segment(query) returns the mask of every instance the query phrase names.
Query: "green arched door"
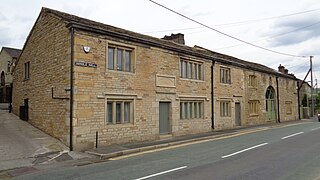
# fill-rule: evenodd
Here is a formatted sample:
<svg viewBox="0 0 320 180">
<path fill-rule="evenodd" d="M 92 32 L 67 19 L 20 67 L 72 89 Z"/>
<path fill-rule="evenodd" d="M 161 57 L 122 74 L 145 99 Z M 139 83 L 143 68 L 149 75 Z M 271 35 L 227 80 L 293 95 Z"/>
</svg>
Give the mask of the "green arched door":
<svg viewBox="0 0 320 180">
<path fill-rule="evenodd" d="M 276 120 L 276 105 L 275 92 L 273 87 L 269 86 L 267 89 L 266 93 L 265 97 L 266 95 L 266 107 L 267 119 L 272 121 L 275 120 Z"/>
</svg>

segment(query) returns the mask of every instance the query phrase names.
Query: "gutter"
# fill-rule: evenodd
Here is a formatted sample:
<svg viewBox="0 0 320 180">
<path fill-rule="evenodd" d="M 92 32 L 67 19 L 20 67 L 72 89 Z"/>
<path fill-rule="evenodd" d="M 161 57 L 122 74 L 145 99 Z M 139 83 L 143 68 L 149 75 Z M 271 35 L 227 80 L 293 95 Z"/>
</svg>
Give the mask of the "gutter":
<svg viewBox="0 0 320 180">
<path fill-rule="evenodd" d="M 280 110 L 279 95 L 279 84 L 278 77 L 276 77 L 276 84 L 277 88 L 276 86 L 277 96 L 277 120 L 279 124 L 280 122 Z"/>
<path fill-rule="evenodd" d="M 70 73 L 70 125 L 69 123 L 70 128 L 69 132 L 70 132 L 69 137 L 70 139 L 69 138 L 70 146 L 69 144 L 70 151 L 73 151 L 73 95 L 74 97 L 73 90 L 73 83 L 74 73 L 73 75 L 74 67 L 74 28 L 72 28 L 70 29 L 71 35 L 71 50 Z"/>
<path fill-rule="evenodd" d="M 214 67 L 215 61 L 212 61 L 211 72 L 211 104 L 212 102 L 211 107 L 211 111 L 212 123 L 211 125 L 212 129 L 216 129 L 214 127 Z"/>
<path fill-rule="evenodd" d="M 300 87 L 299 89 L 300 85 L 299 87 L 299 81 L 297 81 L 297 91 L 298 105 L 298 116 L 300 121 L 301 119 L 300 106 Z"/>
</svg>

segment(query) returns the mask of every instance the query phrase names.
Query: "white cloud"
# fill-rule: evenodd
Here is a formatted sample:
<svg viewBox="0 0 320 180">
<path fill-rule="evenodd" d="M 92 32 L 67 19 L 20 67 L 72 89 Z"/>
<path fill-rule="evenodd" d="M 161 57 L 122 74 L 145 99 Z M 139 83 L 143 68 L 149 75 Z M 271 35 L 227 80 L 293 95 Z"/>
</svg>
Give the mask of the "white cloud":
<svg viewBox="0 0 320 180">
<path fill-rule="evenodd" d="M 270 33 L 274 34 L 275 38 L 272 38 L 269 42 L 269 46 L 271 47 L 284 46 L 297 44 L 311 39 L 314 38 L 320 37 L 320 19 L 319 12 L 315 12 L 315 13 L 305 15 L 297 17 L 286 18 L 281 20 L 276 21 L 272 28 L 271 27 L 271 31 L 267 32 L 270 34 Z"/>
<path fill-rule="evenodd" d="M 148 1 L 144 0 L 126 1 L 128 0 L 89 0 L 91 1 L 83 0 L 33 0 L 31 4 L 29 1 L 10 0 L 0 6 L 0 46 L 5 46 L 22 47 L 27 36 L 37 18 L 42 6 L 73 14 L 82 17 L 114 26 L 137 32 L 141 32 L 156 31 L 166 29 L 178 29 L 192 27 L 198 27 L 199 25 L 178 16 Z M 207 25 L 223 24 L 275 16 L 313 9 L 320 8 L 317 0 L 309 0 L 299 1 L 294 3 L 290 0 L 276 1 L 278 0 L 260 1 L 245 0 L 239 1 L 229 0 L 217 1 L 203 0 L 199 1 L 171 0 L 156 0 L 156 1 L 195 19 L 200 21 Z M 245 23 L 240 26 L 239 25 L 219 26 L 219 30 L 244 40 L 251 42 L 259 39 L 293 30 L 302 26 L 308 25 L 320 20 L 320 11 L 310 16 L 298 15 L 291 19 L 287 18 L 280 18 L 276 21 L 272 20 L 252 23 Z M 254 43 L 261 46 L 272 45 L 271 49 L 287 53 L 298 54 L 315 55 L 315 60 L 319 55 L 319 41 L 320 29 L 318 25 L 304 30 L 275 38 L 270 41 L 258 41 Z M 241 59 L 263 64 L 276 69 L 281 64 L 296 65 L 300 63 L 296 59 L 264 51 L 248 45 L 242 45 L 231 48 L 218 50 L 219 52 L 240 58 Z M 185 34 L 186 43 L 190 46 L 199 45 L 209 49 L 213 49 L 238 44 L 240 43 L 206 28 L 182 31 L 164 32 L 148 34 L 160 38 L 168 34 L 181 32 Z M 298 72 L 303 71 L 298 69 Z"/>
</svg>

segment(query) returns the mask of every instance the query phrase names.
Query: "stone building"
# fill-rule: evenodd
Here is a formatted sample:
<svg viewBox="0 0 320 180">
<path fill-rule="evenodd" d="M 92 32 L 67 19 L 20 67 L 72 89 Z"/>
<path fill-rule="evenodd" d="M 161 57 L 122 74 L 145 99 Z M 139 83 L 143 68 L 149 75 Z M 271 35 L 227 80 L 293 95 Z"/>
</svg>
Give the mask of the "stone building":
<svg viewBox="0 0 320 180">
<path fill-rule="evenodd" d="M 302 81 L 299 81 L 300 90 L 299 91 L 300 103 L 299 101 L 300 109 L 300 117 L 303 118 L 310 118 L 311 112 L 311 108 L 310 108 L 312 104 L 311 93 L 311 86 L 308 82 L 304 81 L 300 80 Z M 316 99 L 315 97 L 314 101 Z"/>
<path fill-rule="evenodd" d="M 21 51 L 20 49 L 11 48 L 7 47 L 2 47 L 0 54 L 0 75 L 1 79 L 0 88 L 0 102 L 11 102 L 12 100 L 12 83 L 13 79 L 12 74 L 12 70 L 14 66 L 16 61 L 20 55 Z"/>
<path fill-rule="evenodd" d="M 240 126 L 245 126 L 294 120 L 298 119 L 298 99 L 296 87 L 297 80 L 294 76 L 279 72 L 262 65 L 245 61 L 232 57 L 214 52 L 197 46 L 191 47 L 184 45 L 184 39 L 182 34 L 173 35 L 160 39 L 136 33 L 50 9 L 43 8 L 26 41 L 14 72 L 14 88 L 13 111 L 38 128 L 59 139 L 73 149 L 80 150 L 94 147 L 97 132 L 99 136 L 99 144 L 127 143 L 137 141 L 155 140 L 161 138 L 206 132 L 221 129 L 231 129 Z"/>
</svg>

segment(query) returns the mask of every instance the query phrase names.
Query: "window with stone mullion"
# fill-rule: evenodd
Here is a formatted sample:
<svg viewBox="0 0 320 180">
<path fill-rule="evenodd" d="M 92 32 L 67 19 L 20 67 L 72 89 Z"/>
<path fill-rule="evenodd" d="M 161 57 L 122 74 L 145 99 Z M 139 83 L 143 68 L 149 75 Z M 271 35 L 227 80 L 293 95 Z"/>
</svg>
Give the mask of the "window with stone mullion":
<svg viewBox="0 0 320 180">
<path fill-rule="evenodd" d="M 221 101 L 223 102 L 220 102 L 220 116 L 222 117 L 226 117 L 230 116 L 231 112 L 230 114 L 230 102 L 225 101 Z"/>
<path fill-rule="evenodd" d="M 121 124 L 130 123 L 131 121 L 133 111 L 132 108 L 132 103 L 129 101 L 110 101 L 108 102 L 107 103 L 107 111 L 106 115 L 108 125 L 109 124 Z"/>
<path fill-rule="evenodd" d="M 183 78 L 199 80 L 203 79 L 202 72 L 202 67 L 201 63 L 199 63 L 191 61 L 184 60 L 180 60 L 179 66 L 180 68 L 180 77 Z"/>
<path fill-rule="evenodd" d="M 115 46 L 112 46 L 108 47 L 108 69 L 122 71 L 131 72 L 133 71 L 132 66 L 132 59 L 131 54 L 132 56 L 132 50 Z"/>
<path fill-rule="evenodd" d="M 202 102 L 196 101 L 182 101 L 184 102 L 180 102 L 180 119 L 195 119 L 204 117 L 202 115 L 203 111 L 202 106 Z"/>
</svg>

